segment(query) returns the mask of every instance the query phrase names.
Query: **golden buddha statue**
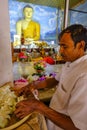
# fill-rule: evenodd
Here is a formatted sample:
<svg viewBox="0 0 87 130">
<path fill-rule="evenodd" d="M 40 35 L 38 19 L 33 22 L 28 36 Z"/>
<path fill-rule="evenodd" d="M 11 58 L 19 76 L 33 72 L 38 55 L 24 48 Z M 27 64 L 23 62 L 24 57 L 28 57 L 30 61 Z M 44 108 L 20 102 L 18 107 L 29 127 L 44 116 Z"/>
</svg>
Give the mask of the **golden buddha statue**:
<svg viewBox="0 0 87 130">
<path fill-rule="evenodd" d="M 20 37 L 24 37 L 25 41 L 28 40 L 26 41 L 32 42 L 30 41 L 35 41 L 40 39 L 40 24 L 37 22 L 32 20 L 33 12 L 33 8 L 30 6 L 28 5 L 23 8 L 24 19 L 17 21 L 16 26 L 17 35 L 20 35 Z"/>
</svg>

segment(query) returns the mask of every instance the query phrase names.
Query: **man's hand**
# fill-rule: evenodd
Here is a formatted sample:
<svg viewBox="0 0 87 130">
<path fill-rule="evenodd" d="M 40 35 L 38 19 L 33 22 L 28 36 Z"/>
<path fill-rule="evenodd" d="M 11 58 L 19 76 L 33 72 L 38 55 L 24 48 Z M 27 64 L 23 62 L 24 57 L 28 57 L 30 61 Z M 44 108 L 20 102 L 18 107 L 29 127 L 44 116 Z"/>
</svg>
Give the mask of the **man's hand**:
<svg viewBox="0 0 87 130">
<path fill-rule="evenodd" d="M 28 100 L 24 100 L 20 102 L 16 105 L 16 109 L 15 112 L 14 112 L 17 117 L 21 119 L 28 115 L 29 114 L 35 111 L 35 109 L 36 111 L 40 103 L 41 102 L 35 99 L 30 99 Z"/>
<path fill-rule="evenodd" d="M 21 96 L 23 93 L 25 89 L 28 84 L 28 82 L 15 82 L 14 85 L 13 89 L 15 92 L 17 96 Z"/>
<path fill-rule="evenodd" d="M 15 82 L 13 90 L 14 90 L 17 96 L 21 96 L 22 95 L 26 96 L 31 93 L 32 84 L 30 84 L 27 82 Z"/>
<path fill-rule="evenodd" d="M 24 96 L 24 97 L 28 97 L 30 95 L 34 95 L 32 93 L 35 89 L 35 84 L 33 82 L 29 84 L 28 82 L 15 82 L 13 90 L 14 90 L 17 96 L 25 95 Z"/>
</svg>

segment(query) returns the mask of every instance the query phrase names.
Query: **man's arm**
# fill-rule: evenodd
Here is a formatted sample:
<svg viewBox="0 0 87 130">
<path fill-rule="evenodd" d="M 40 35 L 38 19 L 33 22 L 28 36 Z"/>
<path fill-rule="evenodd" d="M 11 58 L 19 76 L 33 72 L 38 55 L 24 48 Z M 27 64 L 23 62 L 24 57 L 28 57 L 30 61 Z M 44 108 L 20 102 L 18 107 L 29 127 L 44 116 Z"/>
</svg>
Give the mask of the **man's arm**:
<svg viewBox="0 0 87 130">
<path fill-rule="evenodd" d="M 54 110 L 47 106 L 42 102 L 35 99 L 28 99 L 30 100 L 25 100 L 18 103 L 16 107 L 15 113 L 18 118 L 23 118 L 29 114 L 35 111 L 40 113 L 46 117 L 50 120 L 55 124 L 61 128 L 65 130 L 79 130 L 79 129 L 75 127 L 71 119 L 69 119 L 71 118 Z"/>
<path fill-rule="evenodd" d="M 28 95 L 35 89 L 40 89 L 47 88 L 51 88 L 57 85 L 58 83 L 58 81 L 54 78 L 48 78 L 48 79 L 41 81 L 35 81 L 32 83 L 28 84 L 28 82 L 25 82 L 21 83 L 17 82 L 14 84 L 14 88 L 13 89 L 18 96 L 22 95 L 25 94 L 23 95 Z"/>
<path fill-rule="evenodd" d="M 58 81 L 54 78 L 50 78 L 46 79 L 42 81 L 36 81 L 26 86 L 23 93 L 24 93 L 25 96 L 27 96 L 31 93 L 36 89 L 37 90 L 45 88 L 50 88 L 55 87 L 58 83 Z"/>
<path fill-rule="evenodd" d="M 33 87 L 36 89 L 49 88 L 51 88 L 57 85 L 58 83 L 58 81 L 54 78 L 48 78 L 42 81 L 36 81 L 33 83 Z"/>
<path fill-rule="evenodd" d="M 38 106 L 38 111 L 41 113 L 55 124 L 61 128 L 65 130 L 78 130 L 80 129 L 76 128 L 69 116 L 67 116 L 58 112 L 57 112 L 49 107 L 47 107 L 47 106 L 43 104 L 43 106 L 42 104 L 39 108 Z"/>
</svg>

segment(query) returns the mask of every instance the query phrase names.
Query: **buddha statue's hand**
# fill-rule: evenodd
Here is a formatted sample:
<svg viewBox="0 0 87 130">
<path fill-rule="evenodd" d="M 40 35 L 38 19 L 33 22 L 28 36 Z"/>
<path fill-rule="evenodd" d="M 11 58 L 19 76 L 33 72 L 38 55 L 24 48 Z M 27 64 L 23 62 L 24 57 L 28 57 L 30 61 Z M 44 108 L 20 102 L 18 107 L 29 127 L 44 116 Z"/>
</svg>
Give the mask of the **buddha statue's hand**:
<svg viewBox="0 0 87 130">
<path fill-rule="evenodd" d="M 35 40 L 32 38 L 25 38 L 25 43 L 23 44 L 27 45 L 30 44 Z"/>
<path fill-rule="evenodd" d="M 25 38 L 25 41 L 30 42 L 34 40 L 33 38 Z"/>
</svg>

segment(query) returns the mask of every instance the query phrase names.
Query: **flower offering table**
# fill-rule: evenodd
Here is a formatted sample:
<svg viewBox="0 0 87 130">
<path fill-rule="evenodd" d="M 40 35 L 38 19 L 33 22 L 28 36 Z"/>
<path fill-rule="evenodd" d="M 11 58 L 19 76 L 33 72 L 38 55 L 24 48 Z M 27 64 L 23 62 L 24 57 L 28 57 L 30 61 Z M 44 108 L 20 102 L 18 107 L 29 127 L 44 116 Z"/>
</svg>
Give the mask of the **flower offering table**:
<svg viewBox="0 0 87 130">
<path fill-rule="evenodd" d="M 30 75 L 28 77 L 32 79 L 32 76 L 30 76 L 34 73 L 36 73 L 36 72 L 34 69 L 33 71 L 32 62 L 30 63 L 31 62 L 27 63 L 27 65 L 25 63 L 24 66 L 21 66 L 19 68 L 19 64 L 21 63 L 17 62 L 14 62 L 13 65 L 13 76 L 14 80 L 18 80 L 18 79 L 22 78 L 23 74 L 23 72 L 24 74 L 26 70 L 27 72 L 26 71 L 27 75 L 25 76 Z M 45 89 L 39 90 L 39 96 L 40 100 L 44 101 L 45 102 L 49 102 L 52 97 L 52 96 L 54 93 L 56 89 L 57 88 L 52 87 L 54 88 L 49 89 Z M 47 64 L 44 71 L 44 74 L 48 76 L 49 74 L 50 76 L 50 73 L 56 74 L 60 72 L 63 65 L 64 64 L 57 64 L 53 65 Z M 24 67 L 25 65 L 25 69 L 26 68 L 24 71 L 23 67 Z M 35 76 L 34 79 L 38 77 L 36 76 Z M 27 66 L 27 69 L 26 67 Z"/>
</svg>

